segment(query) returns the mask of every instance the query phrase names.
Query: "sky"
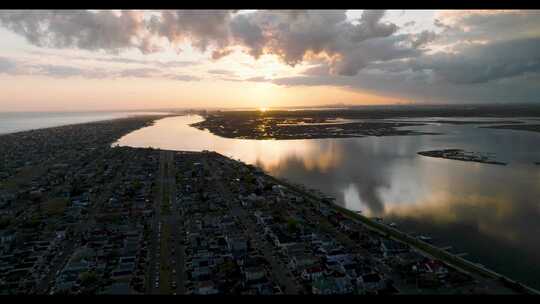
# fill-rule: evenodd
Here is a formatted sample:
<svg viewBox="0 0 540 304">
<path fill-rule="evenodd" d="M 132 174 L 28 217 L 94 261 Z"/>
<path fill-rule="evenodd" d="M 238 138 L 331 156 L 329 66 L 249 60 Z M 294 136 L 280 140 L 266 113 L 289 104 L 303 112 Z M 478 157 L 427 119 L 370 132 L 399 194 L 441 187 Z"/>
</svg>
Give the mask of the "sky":
<svg viewBox="0 0 540 304">
<path fill-rule="evenodd" d="M 177 10 L 151 11 L 147 10 L 113 11 L 0 11 L 0 111 L 63 111 L 147 109 L 170 108 L 319 106 L 324 105 L 519 103 L 539 103 L 540 73 L 540 11 L 498 10 L 472 11 L 392 10 L 313 10 L 267 11 L 259 10 L 231 11 Z"/>
</svg>

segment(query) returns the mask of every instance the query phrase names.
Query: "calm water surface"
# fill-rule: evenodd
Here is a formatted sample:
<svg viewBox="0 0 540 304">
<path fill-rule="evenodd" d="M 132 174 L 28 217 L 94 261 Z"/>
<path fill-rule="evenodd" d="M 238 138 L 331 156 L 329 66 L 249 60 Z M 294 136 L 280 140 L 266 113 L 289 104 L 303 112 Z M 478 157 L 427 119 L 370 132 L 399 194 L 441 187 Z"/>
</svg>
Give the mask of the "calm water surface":
<svg viewBox="0 0 540 304">
<path fill-rule="evenodd" d="M 137 115 L 154 115 L 168 114 L 164 112 L 143 112 L 137 111 L 139 112 L 0 112 L 0 134 L 2 134 L 45 128 L 61 126 L 65 125 L 83 123 L 121 118 Z"/>
<path fill-rule="evenodd" d="M 259 166 L 272 175 L 315 188 L 336 197 L 337 203 L 352 210 L 360 210 L 366 215 L 383 217 L 385 221 L 394 222 L 404 231 L 431 236 L 439 246 L 452 246 L 452 252 L 469 253 L 465 257 L 535 287 L 540 288 L 540 195 L 540 166 L 533 164 L 540 161 L 540 133 L 507 130 L 483 129 L 475 125 L 432 124 L 408 129 L 445 133 L 440 135 L 371 137 L 346 139 L 286 140 L 248 140 L 224 138 L 187 126 L 203 119 L 199 116 L 180 116 L 160 120 L 153 126 L 134 131 L 119 140 L 118 145 L 194 151 L 211 150 Z M 508 166 L 501 166 L 424 157 L 415 154 L 421 150 L 460 148 L 470 151 L 495 153 L 497 160 L 508 162 Z"/>
</svg>

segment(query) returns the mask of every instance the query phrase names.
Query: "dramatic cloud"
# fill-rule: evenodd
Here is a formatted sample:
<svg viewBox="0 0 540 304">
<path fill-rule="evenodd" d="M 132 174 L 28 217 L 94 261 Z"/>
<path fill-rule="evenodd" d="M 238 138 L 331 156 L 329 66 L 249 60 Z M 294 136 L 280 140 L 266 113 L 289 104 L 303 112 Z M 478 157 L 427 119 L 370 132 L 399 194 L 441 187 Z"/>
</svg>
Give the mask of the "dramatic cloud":
<svg viewBox="0 0 540 304">
<path fill-rule="evenodd" d="M 154 52 L 160 49 L 149 41 L 149 36 L 145 35 L 146 30 L 142 12 L 127 11 L 120 13 L 109 11 L 90 12 L 86 11 L 43 11 L 8 11 L 0 13 L 0 24 L 9 29 L 25 37 L 31 43 L 38 46 L 61 48 L 76 47 L 82 49 L 116 51 L 131 48 L 137 48 L 144 53 Z"/>
<path fill-rule="evenodd" d="M 469 84 L 482 83 L 498 79 L 519 76 L 528 73 L 540 73 L 540 37 L 538 38 L 513 40 L 484 45 L 483 44 L 471 45 L 462 49 L 458 54 L 446 53 L 442 53 L 429 56 L 425 56 L 412 61 L 411 65 L 414 71 L 424 71 L 428 70 L 433 72 L 437 80 L 446 81 L 457 84 Z"/>
<path fill-rule="evenodd" d="M 278 78 L 272 81 L 277 84 L 288 86 L 340 86 L 345 88 L 426 102 L 440 101 L 455 102 L 538 102 L 537 89 L 540 84 L 540 14 L 536 12 L 500 12 L 452 14 L 448 13 L 435 21 L 436 26 L 443 28 L 443 32 L 423 31 L 404 38 L 416 52 L 405 47 L 403 56 L 382 56 L 386 49 L 395 52 L 396 48 L 374 47 L 373 51 L 380 50 L 378 57 L 386 60 L 367 60 L 360 73 L 352 77 L 337 77 L 328 74 L 328 66 L 322 64 L 305 70 L 303 76 Z M 427 49 L 450 44 L 450 48 L 435 52 L 427 53 L 419 49 L 427 46 Z M 523 30 L 511 36 L 511 32 L 516 29 Z M 390 37 L 397 40 L 400 35 L 394 35 Z M 363 57 L 370 53 L 363 51 Z M 356 62 L 361 61 L 359 55 Z"/>
<path fill-rule="evenodd" d="M 347 18 L 345 10 L 332 10 L 328 11 L 261 11 L 235 18 L 233 25 L 233 40 L 243 45 L 251 55 L 257 57 L 264 53 L 276 55 L 284 62 L 293 66 L 305 60 L 323 59 L 327 61 L 333 74 L 354 75 L 369 62 L 377 60 L 383 60 L 387 57 L 399 57 L 403 49 L 396 44 L 397 40 L 393 39 L 382 39 L 390 36 L 397 31 L 398 27 L 391 23 L 382 23 L 381 19 L 384 15 L 384 11 L 365 11 L 356 24 L 351 23 Z M 380 52 L 371 52 L 374 45 L 383 45 L 387 50 L 379 57 Z"/>
<path fill-rule="evenodd" d="M 202 51 L 213 48 L 212 58 L 217 59 L 229 55 L 232 47 L 239 46 L 245 49 L 247 53 L 256 58 L 263 54 L 276 55 L 285 63 L 293 66 L 305 60 L 320 57 L 325 58 L 332 67 L 332 72 L 338 74 L 353 75 L 370 61 L 383 60 L 388 57 L 400 56 L 404 51 L 402 46 L 394 45 L 395 39 L 372 43 L 372 39 L 388 37 L 397 31 L 398 27 L 394 24 L 380 22 L 385 11 L 365 11 L 356 25 L 347 20 L 346 10 L 316 11 L 260 11 L 249 14 L 237 14 L 233 11 L 220 10 L 202 11 L 164 11 L 146 18 L 143 12 L 124 11 L 119 13 L 107 11 L 92 12 L 86 11 L 10 11 L 0 15 L 0 24 L 16 33 L 23 35 L 30 43 L 39 46 L 62 48 L 73 47 L 90 50 L 103 50 L 115 52 L 126 49 L 135 48 L 144 53 L 158 52 L 164 46 L 158 43 L 163 38 L 173 46 L 183 42 L 189 42 L 196 48 Z M 388 48 L 381 57 L 376 56 L 377 52 L 372 52 L 373 45 Z"/>
<path fill-rule="evenodd" d="M 435 32 L 425 30 L 416 36 L 416 38 L 412 43 L 412 47 L 414 48 L 418 48 L 426 44 L 431 42 L 437 38 L 437 36 Z"/>
<path fill-rule="evenodd" d="M 348 19 L 346 10 L 329 10 L 259 11 L 244 13 L 226 10 L 168 10 L 147 12 L 133 11 L 5 11 L 0 14 L 0 25 L 24 37 L 33 45 L 54 48 L 76 48 L 94 51 L 99 50 L 114 53 L 136 49 L 145 54 L 154 53 L 169 49 L 177 50 L 187 42 L 197 51 L 203 52 L 213 61 L 241 51 L 256 59 L 264 55 L 275 56 L 280 62 L 293 67 L 308 67 L 302 75 L 269 79 L 258 74 L 245 78 L 245 81 L 273 83 L 286 86 L 306 86 L 329 85 L 389 96 L 429 101 L 433 100 L 536 101 L 540 75 L 540 11 L 446 11 L 429 14 L 431 24 L 425 20 L 406 20 L 407 12 L 393 19 L 384 11 L 365 10 L 354 20 Z M 110 63 L 142 65 L 117 69 L 111 72 L 75 67 L 71 65 L 29 66 L 0 57 L 0 73 L 50 75 L 54 77 L 156 77 L 189 81 L 200 79 L 188 73 L 168 70 L 198 64 L 192 61 L 149 61 L 107 56 L 88 60 Z M 223 70 L 209 68 L 206 72 L 222 80 L 239 81 L 234 75 L 234 68 Z"/>
<path fill-rule="evenodd" d="M 494 41 L 509 40 L 539 35 L 540 21 L 540 11 L 536 10 L 518 10 L 494 11 L 450 11 L 440 13 L 438 17 L 435 21 L 435 25 L 444 30 L 441 34 L 441 42 L 452 43 L 463 41 L 485 40 Z"/>
<path fill-rule="evenodd" d="M 188 40 L 196 47 L 205 52 L 210 45 L 215 45 L 220 48 L 229 45 L 229 25 L 234 11 L 222 10 L 179 10 L 177 11 L 163 11 L 160 17 L 154 16 L 151 20 L 150 28 L 152 32 L 164 37 L 174 44 Z"/>
</svg>

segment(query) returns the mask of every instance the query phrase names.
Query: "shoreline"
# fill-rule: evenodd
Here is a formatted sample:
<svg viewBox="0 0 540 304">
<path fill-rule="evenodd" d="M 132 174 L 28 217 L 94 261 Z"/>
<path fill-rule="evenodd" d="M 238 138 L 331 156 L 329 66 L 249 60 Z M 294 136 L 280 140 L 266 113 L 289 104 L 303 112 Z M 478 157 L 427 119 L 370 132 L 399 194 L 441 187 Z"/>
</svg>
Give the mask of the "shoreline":
<svg viewBox="0 0 540 304">
<path fill-rule="evenodd" d="M 347 216 L 361 221 L 365 226 L 374 230 L 384 235 L 409 245 L 414 248 L 441 260 L 449 265 L 459 269 L 476 273 L 488 277 L 507 282 L 512 285 L 510 288 L 518 292 L 526 291 L 531 294 L 540 295 L 540 291 L 521 283 L 506 276 L 462 258 L 454 254 L 452 254 L 433 245 L 413 237 L 404 232 L 392 227 L 377 222 L 363 215 L 330 202 L 325 204 Z M 285 181 L 279 179 L 264 173 L 276 182 L 308 197 L 314 200 L 324 203 L 324 199 L 319 197 Z M 222 157 L 227 157 L 222 155 Z"/>
<path fill-rule="evenodd" d="M 125 116 L 126 117 L 109 118 L 87 121 L 62 124 L 51 126 L 41 127 L 29 129 L 10 132 L 6 132 L 4 133 L 0 132 L 0 136 L 9 135 L 17 135 L 21 133 L 28 132 L 32 132 L 45 130 L 58 128 L 65 127 L 71 127 L 81 125 L 100 123 L 111 123 L 119 120 L 139 118 L 149 117 L 153 117 L 158 116 L 154 121 L 162 118 L 171 117 L 182 115 L 181 113 L 176 114 L 170 113 L 172 114 L 145 114 L 137 115 L 137 114 Z"/>
<path fill-rule="evenodd" d="M 453 267 L 461 270 L 465 269 L 473 273 L 498 280 L 503 284 L 506 282 L 511 286 L 505 286 L 517 292 L 523 292 L 536 294 L 540 294 L 540 292 L 534 289 L 524 285 L 514 280 L 449 253 L 427 243 L 412 237 L 401 231 L 376 222 L 364 216 L 344 208 L 333 203 L 327 203 L 320 197 L 299 188 L 287 182 L 264 173 L 266 177 L 308 198 L 317 202 L 326 204 L 330 207 L 346 217 L 358 220 L 366 227 L 376 231 L 384 236 L 391 238 L 404 243 L 422 252 L 430 255 Z M 60 126 L 0 135 L 1 136 L 16 138 L 21 136 L 25 137 L 42 133 L 40 137 L 49 132 L 76 129 L 80 128 L 82 130 L 89 129 L 88 126 L 93 126 L 95 131 L 103 138 L 98 145 L 94 145 L 93 148 L 101 147 L 105 152 L 113 149 L 112 144 L 122 136 L 139 129 L 154 124 L 156 120 L 171 116 L 178 116 L 178 114 L 173 115 L 157 116 L 139 116 L 100 121 Z M 101 134 L 100 127 L 107 126 L 111 128 L 122 123 L 126 124 L 129 122 L 138 122 L 131 127 L 129 126 L 125 129 L 110 133 Z M 214 154 L 233 162 L 241 164 L 245 166 L 243 162 L 227 157 L 216 152 L 200 151 L 186 151 L 196 155 L 203 155 L 206 153 Z M 149 149 L 141 148 L 122 147 L 127 151 L 144 151 Z M 85 136 L 81 134 L 74 134 L 75 137 Z M 159 151 L 170 151 L 161 149 L 151 149 Z M 170 150 L 176 152 L 184 153 L 184 151 Z M 57 161 L 54 157 L 50 163 Z M 51 157 L 46 152 L 44 155 Z"/>
</svg>

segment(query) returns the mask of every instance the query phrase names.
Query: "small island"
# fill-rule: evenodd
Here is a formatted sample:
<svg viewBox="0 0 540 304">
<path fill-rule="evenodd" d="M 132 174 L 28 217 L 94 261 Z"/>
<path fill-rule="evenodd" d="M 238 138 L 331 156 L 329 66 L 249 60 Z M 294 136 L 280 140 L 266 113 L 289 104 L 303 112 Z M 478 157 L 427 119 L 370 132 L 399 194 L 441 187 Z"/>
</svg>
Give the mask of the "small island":
<svg viewBox="0 0 540 304">
<path fill-rule="evenodd" d="M 491 126 L 481 127 L 479 128 L 501 129 L 513 130 L 517 130 L 533 132 L 540 132 L 540 125 L 538 124 L 526 124 L 524 125 L 495 125 Z"/>
<path fill-rule="evenodd" d="M 465 151 L 461 149 L 446 149 L 442 150 L 438 150 L 426 151 L 418 152 L 419 155 L 438 158 L 442 158 L 455 160 L 475 162 L 483 163 L 488 164 L 502 165 L 506 165 L 506 163 L 497 161 L 491 159 L 489 155 L 484 154 L 477 152 L 471 152 Z"/>
</svg>

